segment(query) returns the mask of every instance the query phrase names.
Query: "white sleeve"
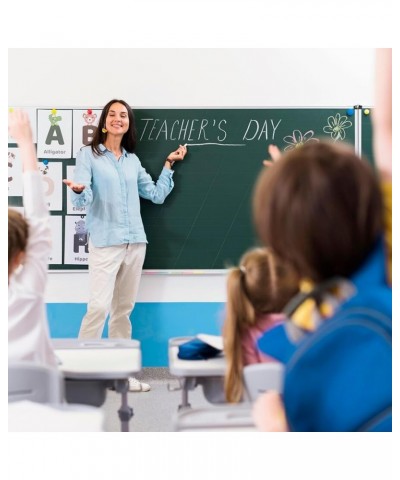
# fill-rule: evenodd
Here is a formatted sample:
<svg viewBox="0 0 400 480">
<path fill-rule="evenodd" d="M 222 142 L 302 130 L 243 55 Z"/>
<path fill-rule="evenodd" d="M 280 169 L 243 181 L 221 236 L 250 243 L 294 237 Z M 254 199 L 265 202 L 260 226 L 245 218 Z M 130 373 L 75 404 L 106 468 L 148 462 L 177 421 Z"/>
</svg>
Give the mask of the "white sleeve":
<svg viewBox="0 0 400 480">
<path fill-rule="evenodd" d="M 23 174 L 24 190 L 24 203 L 25 217 L 29 226 L 29 234 L 24 262 L 22 270 L 18 274 L 18 282 L 28 291 L 32 291 L 43 297 L 47 278 L 47 273 L 48 257 L 51 251 L 51 239 L 50 218 L 43 191 L 43 183 L 40 172 L 32 171 L 28 171 Z"/>
</svg>

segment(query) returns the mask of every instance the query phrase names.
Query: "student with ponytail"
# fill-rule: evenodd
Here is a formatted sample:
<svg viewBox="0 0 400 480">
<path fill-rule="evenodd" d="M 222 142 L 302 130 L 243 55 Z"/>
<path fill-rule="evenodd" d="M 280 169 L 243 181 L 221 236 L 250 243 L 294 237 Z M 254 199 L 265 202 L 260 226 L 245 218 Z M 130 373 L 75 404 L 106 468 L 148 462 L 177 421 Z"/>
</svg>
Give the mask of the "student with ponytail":
<svg viewBox="0 0 400 480">
<path fill-rule="evenodd" d="M 242 376 L 243 367 L 250 364 L 267 362 L 273 359 L 261 353 L 256 346 L 257 339 L 265 332 L 283 321 L 284 317 L 280 312 L 293 295 L 297 292 L 297 281 L 285 267 L 277 265 L 269 249 L 255 248 L 245 253 L 241 259 L 239 267 L 230 269 L 227 281 L 227 299 L 226 314 L 223 331 L 224 343 L 224 348 L 227 364 L 225 380 L 225 394 L 227 402 L 240 402 L 244 390 Z"/>
</svg>

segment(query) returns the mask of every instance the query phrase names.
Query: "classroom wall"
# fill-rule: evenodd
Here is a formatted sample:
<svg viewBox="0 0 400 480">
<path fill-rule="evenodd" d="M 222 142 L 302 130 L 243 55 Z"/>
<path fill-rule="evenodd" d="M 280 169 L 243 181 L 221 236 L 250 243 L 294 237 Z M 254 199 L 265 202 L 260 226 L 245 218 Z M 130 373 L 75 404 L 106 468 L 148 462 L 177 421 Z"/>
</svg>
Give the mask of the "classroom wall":
<svg viewBox="0 0 400 480">
<path fill-rule="evenodd" d="M 104 105 L 110 98 L 123 98 L 135 107 L 282 107 L 323 106 L 344 107 L 358 104 L 371 106 L 373 102 L 374 49 L 357 49 L 9 49 L 8 81 L 10 106 L 84 107 Z M 167 338 L 200 332 L 219 333 L 225 299 L 225 273 L 181 275 L 144 272 L 136 307 L 132 315 L 134 337 L 142 342 L 143 366 L 167 366 Z M 87 272 L 50 272 L 46 297 L 51 333 L 53 337 L 73 337 L 77 335 L 88 296 Z"/>
</svg>

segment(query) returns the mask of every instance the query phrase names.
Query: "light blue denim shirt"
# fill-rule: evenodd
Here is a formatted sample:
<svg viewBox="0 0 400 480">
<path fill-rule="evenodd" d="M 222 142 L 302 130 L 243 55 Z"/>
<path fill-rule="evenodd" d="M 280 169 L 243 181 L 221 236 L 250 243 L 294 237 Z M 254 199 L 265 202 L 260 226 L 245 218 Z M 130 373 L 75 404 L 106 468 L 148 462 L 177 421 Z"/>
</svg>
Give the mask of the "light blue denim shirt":
<svg viewBox="0 0 400 480">
<path fill-rule="evenodd" d="M 140 212 L 140 203 L 139 196 L 161 205 L 173 188 L 173 171 L 164 167 L 156 183 L 142 166 L 138 157 L 122 149 L 122 154 L 118 161 L 112 152 L 100 144 L 100 148 L 105 154 L 101 156 L 94 156 L 90 146 L 83 147 L 77 154 L 74 182 L 82 184 L 86 187 L 79 195 L 71 190 L 71 199 L 74 206 L 79 207 L 86 206 L 86 225 L 93 245 L 97 247 L 113 246 L 128 243 L 147 243 L 146 237 Z"/>
</svg>

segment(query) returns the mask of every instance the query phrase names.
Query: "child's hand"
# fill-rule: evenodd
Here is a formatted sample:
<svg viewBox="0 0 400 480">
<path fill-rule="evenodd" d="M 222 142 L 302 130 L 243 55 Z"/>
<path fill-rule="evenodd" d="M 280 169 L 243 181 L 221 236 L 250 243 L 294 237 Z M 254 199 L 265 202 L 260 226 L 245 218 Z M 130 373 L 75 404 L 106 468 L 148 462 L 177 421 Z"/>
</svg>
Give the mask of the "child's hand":
<svg viewBox="0 0 400 480">
<path fill-rule="evenodd" d="M 273 165 L 273 163 L 278 161 L 281 157 L 281 153 L 279 149 L 276 145 L 272 145 L 272 144 L 268 146 L 268 152 L 272 160 L 264 160 L 263 163 L 265 166 L 269 166 Z"/>
<path fill-rule="evenodd" d="M 275 391 L 269 391 L 259 396 L 254 403 L 252 411 L 252 416 L 256 426 L 262 431 L 275 432 L 284 432 L 288 431 L 288 427 L 283 403 L 280 394 Z"/>
<path fill-rule="evenodd" d="M 15 140 L 17 144 L 26 143 L 30 144 L 33 142 L 32 137 L 32 132 L 29 117 L 27 113 L 23 111 L 19 110 L 14 111 L 9 113 L 9 122 L 8 127 L 9 135 Z"/>
</svg>

